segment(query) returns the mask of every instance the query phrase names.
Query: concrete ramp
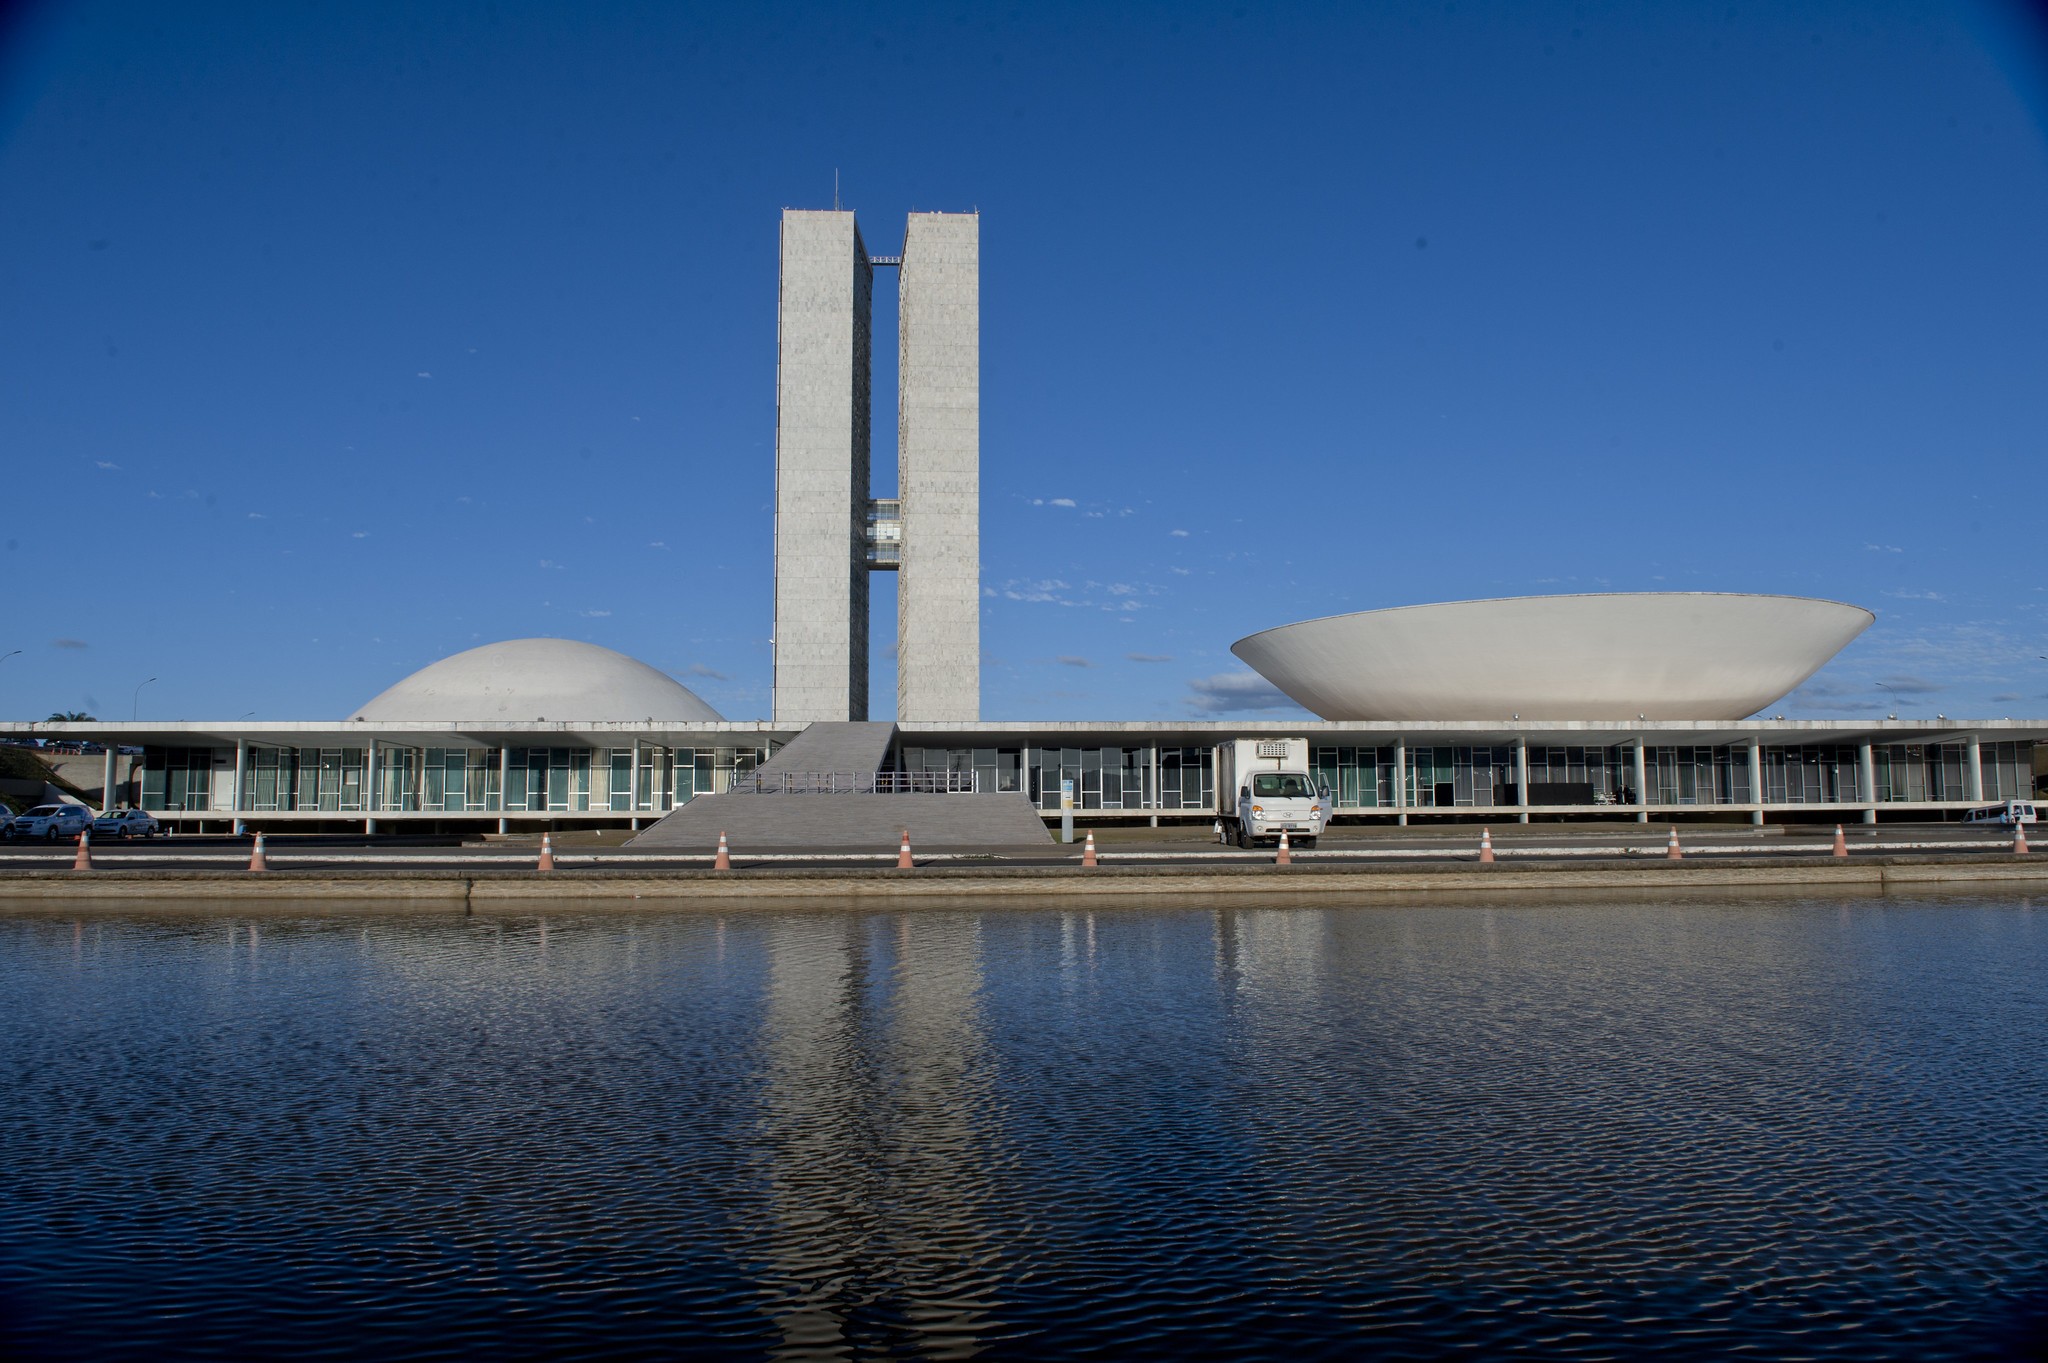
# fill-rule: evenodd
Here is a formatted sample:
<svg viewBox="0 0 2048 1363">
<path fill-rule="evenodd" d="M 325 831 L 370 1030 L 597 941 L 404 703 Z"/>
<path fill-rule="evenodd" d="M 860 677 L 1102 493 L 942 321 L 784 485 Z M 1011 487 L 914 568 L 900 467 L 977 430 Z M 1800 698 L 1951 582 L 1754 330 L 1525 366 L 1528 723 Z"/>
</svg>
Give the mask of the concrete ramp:
<svg viewBox="0 0 2048 1363">
<path fill-rule="evenodd" d="M 1014 853 L 1051 850 L 1056 844 L 1025 796 L 1014 792 L 998 794 L 726 795 L 699 796 L 628 843 L 635 850 L 714 851 L 721 831 L 726 832 L 733 852 L 894 852 L 906 828 L 917 851 Z"/>
<path fill-rule="evenodd" d="M 714 851 L 722 830 L 734 852 L 894 852 L 906 828 L 917 851 L 1012 853 L 1049 850 L 1055 845 L 1037 812 L 1022 793 L 911 792 L 874 790 L 905 779 L 883 771 L 896 730 L 891 723 L 813 723 L 759 768 L 751 789 L 697 797 L 627 843 L 637 850 Z"/>
<path fill-rule="evenodd" d="M 757 769 L 764 776 L 792 773 L 834 773 L 871 775 L 884 767 L 897 727 L 890 722 L 813 722 Z"/>
</svg>

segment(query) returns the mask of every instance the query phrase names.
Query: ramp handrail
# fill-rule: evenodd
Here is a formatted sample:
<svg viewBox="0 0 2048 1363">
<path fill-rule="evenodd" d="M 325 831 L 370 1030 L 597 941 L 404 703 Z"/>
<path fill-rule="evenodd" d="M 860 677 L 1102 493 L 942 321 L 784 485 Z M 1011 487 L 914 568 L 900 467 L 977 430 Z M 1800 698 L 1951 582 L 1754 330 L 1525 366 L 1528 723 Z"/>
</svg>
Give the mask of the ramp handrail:
<svg viewBox="0 0 2048 1363">
<path fill-rule="evenodd" d="M 977 774 L 971 771 L 769 772 L 754 771 L 735 774 L 729 789 L 734 794 L 938 794 L 977 793 Z"/>
</svg>

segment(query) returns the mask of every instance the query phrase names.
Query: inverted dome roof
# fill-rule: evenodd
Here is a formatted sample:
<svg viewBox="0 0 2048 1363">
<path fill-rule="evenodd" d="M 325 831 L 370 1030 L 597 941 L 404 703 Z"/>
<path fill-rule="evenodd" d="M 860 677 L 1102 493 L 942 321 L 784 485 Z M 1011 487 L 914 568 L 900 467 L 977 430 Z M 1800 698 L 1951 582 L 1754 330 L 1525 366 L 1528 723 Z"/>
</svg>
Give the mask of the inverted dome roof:
<svg viewBox="0 0 2048 1363">
<path fill-rule="evenodd" d="M 493 643 L 455 654 L 415 672 L 370 700 L 351 717 L 356 720 L 462 722 L 489 721 L 719 721 L 722 717 L 694 693 L 657 669 L 620 653 L 593 644 L 562 639 L 536 638 Z"/>
<path fill-rule="evenodd" d="M 1641 715 L 1652 719 L 1737 720 L 1762 710 L 1801 684 L 1874 621 L 1874 614 L 1860 607 L 1810 598 L 1768 595 L 1667 592 L 1549 596 L 1440 603 L 1333 616 L 1266 630 L 1235 642 L 1231 650 L 1288 696 L 1325 719 L 1411 721 L 1489 719 L 1619 720 Z"/>
</svg>

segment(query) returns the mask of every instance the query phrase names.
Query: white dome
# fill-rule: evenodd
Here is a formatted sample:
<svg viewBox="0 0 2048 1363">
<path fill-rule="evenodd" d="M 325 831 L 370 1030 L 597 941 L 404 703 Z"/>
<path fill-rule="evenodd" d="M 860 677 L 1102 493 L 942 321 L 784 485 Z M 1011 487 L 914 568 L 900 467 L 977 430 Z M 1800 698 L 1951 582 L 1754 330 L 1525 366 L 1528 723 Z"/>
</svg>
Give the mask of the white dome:
<svg viewBox="0 0 2048 1363">
<path fill-rule="evenodd" d="M 1666 592 L 1537 597 L 1455 602 L 1354 613 L 1278 627 L 1239 640 L 1231 650 L 1288 696 L 1325 719 L 1418 721 L 1483 719 L 1616 720 L 1641 715 L 1653 719 L 1736 720 L 1761 710 L 1803 683 L 1876 618 L 1860 607 L 1809 598 L 1764 595 Z"/>
<path fill-rule="evenodd" d="M 493 643 L 450 656 L 408 676 L 361 707 L 351 718 L 363 721 L 479 722 L 491 720 L 593 722 L 618 721 L 719 721 L 722 717 L 692 692 L 659 670 L 612 650 L 588 643 L 560 639 L 536 638 Z"/>
</svg>

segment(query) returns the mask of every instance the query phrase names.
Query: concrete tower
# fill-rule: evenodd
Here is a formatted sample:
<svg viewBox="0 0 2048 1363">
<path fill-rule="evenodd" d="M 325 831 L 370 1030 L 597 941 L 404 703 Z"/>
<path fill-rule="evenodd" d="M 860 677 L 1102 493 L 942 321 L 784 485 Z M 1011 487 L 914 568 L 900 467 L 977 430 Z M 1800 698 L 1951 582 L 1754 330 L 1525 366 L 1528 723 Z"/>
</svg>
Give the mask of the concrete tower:
<svg viewBox="0 0 2048 1363">
<path fill-rule="evenodd" d="M 971 721 L 979 719 L 979 377 L 978 214 L 919 213 L 909 216 L 900 271 L 899 497 L 901 501 L 902 543 L 899 586 L 898 719 L 909 721 Z"/>
<path fill-rule="evenodd" d="M 867 719 L 869 571 L 866 543 L 870 477 L 871 307 L 873 272 L 852 212 L 785 210 L 781 225 L 777 389 L 773 715 L 776 722 Z"/>
<path fill-rule="evenodd" d="M 867 719 L 869 571 L 899 571 L 898 719 L 968 722 L 979 718 L 979 422 L 978 215 L 927 213 L 909 217 L 902 258 L 869 257 L 851 212 L 785 210 L 782 221 L 778 333 L 773 716 L 779 724 Z M 900 266 L 899 493 L 897 499 L 870 500 L 871 299 L 874 267 Z"/>
</svg>

